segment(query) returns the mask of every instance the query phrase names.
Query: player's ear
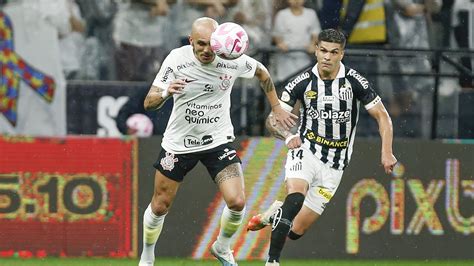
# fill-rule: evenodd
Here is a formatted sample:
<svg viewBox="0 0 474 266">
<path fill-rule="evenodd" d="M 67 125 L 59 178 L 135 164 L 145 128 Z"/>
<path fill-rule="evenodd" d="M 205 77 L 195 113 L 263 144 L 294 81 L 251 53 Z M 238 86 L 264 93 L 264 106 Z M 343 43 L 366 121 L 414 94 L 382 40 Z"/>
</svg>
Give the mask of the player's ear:
<svg viewBox="0 0 474 266">
<path fill-rule="evenodd" d="M 192 37 L 190 35 L 188 36 L 189 44 L 192 45 L 192 41 L 193 41 Z"/>
</svg>

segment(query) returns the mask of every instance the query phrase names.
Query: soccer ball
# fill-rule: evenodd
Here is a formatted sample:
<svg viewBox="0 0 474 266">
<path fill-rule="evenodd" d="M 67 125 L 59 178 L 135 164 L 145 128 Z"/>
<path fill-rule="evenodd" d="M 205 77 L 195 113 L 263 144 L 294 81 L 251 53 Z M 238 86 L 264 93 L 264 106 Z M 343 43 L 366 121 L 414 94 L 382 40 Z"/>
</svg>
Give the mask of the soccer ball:
<svg viewBox="0 0 474 266">
<path fill-rule="evenodd" d="M 225 22 L 227 23 L 220 24 L 214 32 L 212 33 L 210 42 L 212 50 L 221 58 L 230 60 L 235 59 L 241 56 L 248 49 L 249 45 L 249 39 L 247 34 L 245 30 L 239 25 L 235 23 L 229 22 Z"/>
<path fill-rule="evenodd" d="M 132 115 L 127 119 L 126 123 L 128 130 L 128 134 L 133 135 L 140 137 L 148 137 L 152 135 L 153 133 L 153 123 L 149 117 L 145 115 L 140 113 L 137 113 Z"/>
</svg>

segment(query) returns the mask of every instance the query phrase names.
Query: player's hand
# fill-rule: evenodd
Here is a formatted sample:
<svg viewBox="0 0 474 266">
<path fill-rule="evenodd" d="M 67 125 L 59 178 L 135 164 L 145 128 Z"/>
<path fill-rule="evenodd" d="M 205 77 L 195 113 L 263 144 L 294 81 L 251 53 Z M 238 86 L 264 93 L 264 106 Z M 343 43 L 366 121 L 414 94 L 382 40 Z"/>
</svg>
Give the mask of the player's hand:
<svg viewBox="0 0 474 266">
<path fill-rule="evenodd" d="M 284 127 L 285 130 L 288 130 L 295 126 L 298 118 L 295 114 L 285 111 L 280 105 L 276 105 L 278 106 L 273 107 L 272 112 L 273 112 L 275 121 Z"/>
<path fill-rule="evenodd" d="M 184 92 L 184 88 L 187 83 L 187 82 L 181 79 L 176 79 L 171 82 L 168 88 L 168 91 L 170 95 L 177 94 L 183 94 Z"/>
<path fill-rule="evenodd" d="M 396 165 L 397 161 L 396 157 L 391 153 L 387 153 L 389 154 L 382 154 L 381 162 L 386 174 L 391 174 L 395 165 Z"/>
<path fill-rule="evenodd" d="M 286 138 L 285 143 L 288 148 L 291 149 L 299 148 L 302 144 L 302 141 L 299 135 L 300 134 L 294 134 L 296 135 L 291 135 Z"/>
</svg>

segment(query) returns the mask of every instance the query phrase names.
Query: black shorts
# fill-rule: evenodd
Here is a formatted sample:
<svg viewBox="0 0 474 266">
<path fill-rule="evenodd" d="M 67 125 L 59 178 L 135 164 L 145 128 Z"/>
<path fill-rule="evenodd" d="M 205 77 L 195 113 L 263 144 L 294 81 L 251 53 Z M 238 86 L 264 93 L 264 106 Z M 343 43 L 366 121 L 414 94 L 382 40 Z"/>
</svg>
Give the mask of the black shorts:
<svg viewBox="0 0 474 266">
<path fill-rule="evenodd" d="M 184 154 L 175 154 L 168 152 L 163 148 L 162 148 L 158 158 L 153 166 L 164 175 L 169 178 L 178 182 L 183 181 L 185 175 L 194 168 L 200 160 L 207 169 L 213 180 L 214 180 L 218 173 L 228 166 L 234 163 L 241 163 L 241 161 L 237 154 L 235 149 L 228 143 L 226 143 L 206 151 Z"/>
</svg>

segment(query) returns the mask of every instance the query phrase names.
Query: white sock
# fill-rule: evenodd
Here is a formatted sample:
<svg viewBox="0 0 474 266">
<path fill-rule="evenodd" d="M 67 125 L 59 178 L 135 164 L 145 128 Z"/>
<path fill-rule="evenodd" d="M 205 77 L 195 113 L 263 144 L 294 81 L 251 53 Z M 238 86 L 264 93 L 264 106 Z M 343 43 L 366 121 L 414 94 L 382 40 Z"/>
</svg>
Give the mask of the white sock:
<svg viewBox="0 0 474 266">
<path fill-rule="evenodd" d="M 150 204 L 144 212 L 143 221 L 143 248 L 141 256 L 140 262 L 146 262 L 153 263 L 155 256 L 154 252 L 155 250 L 155 246 L 161 232 L 166 214 L 159 216 L 156 215 L 152 212 Z"/>
<path fill-rule="evenodd" d="M 245 211 L 245 206 L 243 210 L 239 211 L 230 210 L 227 206 L 225 206 L 221 217 L 220 227 L 220 231 L 217 240 L 218 244 L 222 247 L 226 249 L 230 248 L 230 242 L 233 235 L 239 228 L 242 222 Z"/>
</svg>

